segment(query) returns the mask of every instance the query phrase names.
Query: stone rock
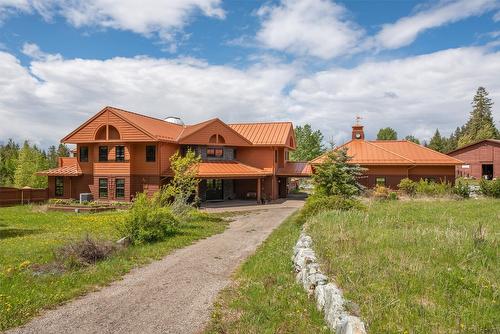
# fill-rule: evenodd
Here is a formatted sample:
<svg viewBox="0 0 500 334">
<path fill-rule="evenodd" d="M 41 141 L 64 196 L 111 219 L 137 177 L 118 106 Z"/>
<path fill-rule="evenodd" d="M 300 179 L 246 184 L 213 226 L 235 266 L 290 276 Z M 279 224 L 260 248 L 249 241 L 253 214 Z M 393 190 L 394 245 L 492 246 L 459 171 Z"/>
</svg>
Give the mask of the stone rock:
<svg viewBox="0 0 500 334">
<path fill-rule="evenodd" d="M 352 316 L 347 316 L 337 328 L 336 333 L 339 334 L 366 334 L 366 330 L 364 324 L 358 317 Z"/>
<path fill-rule="evenodd" d="M 131 240 L 130 237 L 124 237 L 116 241 L 117 244 L 123 246 L 127 247 L 128 246 L 131 244 Z"/>
</svg>

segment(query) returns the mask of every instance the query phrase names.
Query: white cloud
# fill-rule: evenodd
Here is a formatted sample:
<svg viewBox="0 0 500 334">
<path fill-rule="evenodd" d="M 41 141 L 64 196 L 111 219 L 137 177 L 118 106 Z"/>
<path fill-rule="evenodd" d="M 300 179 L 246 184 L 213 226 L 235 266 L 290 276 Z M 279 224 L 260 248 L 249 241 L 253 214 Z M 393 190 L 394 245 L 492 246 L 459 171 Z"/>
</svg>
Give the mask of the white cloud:
<svg viewBox="0 0 500 334">
<path fill-rule="evenodd" d="M 63 57 L 59 54 L 54 54 L 56 55 L 46 53 L 41 50 L 37 44 L 31 43 L 24 43 L 23 47 L 21 51 L 22 53 L 31 58 L 37 60 L 59 60 Z"/>
<path fill-rule="evenodd" d="M 266 47 L 301 55 L 310 55 L 325 59 L 329 59 L 352 52 L 363 33 L 361 29 L 348 19 L 346 9 L 342 6 L 326 0 L 282 0 L 279 5 L 261 7 L 257 13 L 262 19 L 262 26 L 257 35 L 257 40 Z"/>
<path fill-rule="evenodd" d="M 52 0 L 48 1 L 38 0 L 0 0 L 0 19 L 13 12 L 37 12 L 47 20 L 59 15 L 63 17 L 72 25 L 76 27 L 91 27 L 110 28 L 130 31 L 147 36 L 157 35 L 163 42 L 174 43 L 174 37 L 189 21 L 193 16 L 199 13 L 206 16 L 221 19 L 225 17 L 225 13 L 221 6 L 221 0 L 123 0 L 119 1 L 111 0 Z"/>
<path fill-rule="evenodd" d="M 496 22 L 500 22 L 500 11 L 499 11 L 493 16 L 493 20 Z"/>
<path fill-rule="evenodd" d="M 497 77 L 500 72 L 500 51 L 495 52 L 484 48 L 462 48 L 391 61 L 368 62 L 349 69 L 333 68 L 310 74 L 303 74 L 299 65 L 281 65 L 274 60 L 270 64 L 264 59 L 248 69 L 238 69 L 228 66 L 214 66 L 193 58 L 169 60 L 144 57 L 100 60 L 66 59 L 47 57 L 32 61 L 29 69 L 22 66 L 17 58 L 6 52 L 0 53 L 0 141 L 12 137 L 21 140 L 28 138 L 44 146 L 54 143 L 107 104 L 162 118 L 169 115 L 179 115 L 189 124 L 213 117 L 219 117 L 228 122 L 235 121 L 291 120 L 296 124 L 310 123 L 323 131 L 326 139 L 333 138 L 339 143 L 347 139 L 356 115 L 361 115 L 369 137 L 373 138 L 379 127 L 393 126 L 402 137 L 410 133 L 422 138 L 429 137 L 438 126 L 444 135 L 465 122 L 470 111 L 470 101 L 478 86 L 485 86 L 496 103 L 493 108 L 495 120 L 500 120 L 500 82 Z"/>
<path fill-rule="evenodd" d="M 382 30 L 369 43 L 379 48 L 386 49 L 394 49 L 411 44 L 417 37 L 420 34 L 426 30 L 462 20 L 472 16 L 476 16 L 498 7 L 498 0 L 458 0 L 456 1 L 439 1 L 438 4 L 424 10 L 419 11 L 413 15 L 401 18 L 394 23 L 383 25 Z"/>
</svg>

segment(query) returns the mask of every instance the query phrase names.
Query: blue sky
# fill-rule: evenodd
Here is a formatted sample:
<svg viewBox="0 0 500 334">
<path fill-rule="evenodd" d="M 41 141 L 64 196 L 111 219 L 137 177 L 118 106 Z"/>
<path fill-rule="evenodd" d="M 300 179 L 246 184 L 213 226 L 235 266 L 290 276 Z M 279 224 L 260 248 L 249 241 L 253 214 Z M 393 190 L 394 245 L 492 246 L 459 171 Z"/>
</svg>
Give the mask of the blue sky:
<svg viewBox="0 0 500 334">
<path fill-rule="evenodd" d="M 343 1 L 315 0 L 245 1 L 195 0 L 143 1 L 140 5 L 128 0 L 114 3 L 102 0 L 76 1 L 0 0 L 0 71 L 4 74 L 0 81 L 0 142 L 12 136 L 18 140 L 27 139 L 44 146 L 54 143 L 105 105 L 113 105 L 158 117 L 177 115 L 190 124 L 216 116 L 228 122 L 290 120 L 297 124 L 309 123 L 322 130 L 326 137 L 340 143 L 346 140 L 356 115 L 362 115 L 369 136 L 373 137 L 381 126 L 395 127 L 401 138 L 410 133 L 424 140 L 438 127 L 446 134 L 466 120 L 475 88 L 485 85 L 494 100 L 500 101 L 500 3 L 496 0 L 420 1 Z M 499 120 L 498 106 L 494 108 L 494 117 Z"/>
</svg>

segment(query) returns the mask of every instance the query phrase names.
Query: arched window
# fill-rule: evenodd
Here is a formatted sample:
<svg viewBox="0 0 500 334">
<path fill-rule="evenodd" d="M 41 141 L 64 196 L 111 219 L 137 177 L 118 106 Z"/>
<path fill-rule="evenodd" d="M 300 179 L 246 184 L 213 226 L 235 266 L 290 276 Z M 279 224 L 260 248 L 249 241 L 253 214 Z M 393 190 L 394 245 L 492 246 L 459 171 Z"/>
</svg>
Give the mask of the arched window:
<svg viewBox="0 0 500 334">
<path fill-rule="evenodd" d="M 215 134 L 211 136 L 209 140 L 209 143 L 217 143 L 217 135 Z"/>
<path fill-rule="evenodd" d="M 102 125 L 96 133 L 95 138 L 95 140 L 117 140 L 121 139 L 119 131 L 113 126 L 111 125 L 108 126 L 108 136 L 106 136 L 106 125 Z"/>
<path fill-rule="evenodd" d="M 225 144 L 225 140 L 223 136 L 219 135 L 218 134 L 218 138 L 217 142 L 220 144 Z"/>
<path fill-rule="evenodd" d="M 225 144 L 225 140 L 224 137 L 219 134 L 213 134 L 209 139 L 209 143 L 214 144 Z"/>
</svg>

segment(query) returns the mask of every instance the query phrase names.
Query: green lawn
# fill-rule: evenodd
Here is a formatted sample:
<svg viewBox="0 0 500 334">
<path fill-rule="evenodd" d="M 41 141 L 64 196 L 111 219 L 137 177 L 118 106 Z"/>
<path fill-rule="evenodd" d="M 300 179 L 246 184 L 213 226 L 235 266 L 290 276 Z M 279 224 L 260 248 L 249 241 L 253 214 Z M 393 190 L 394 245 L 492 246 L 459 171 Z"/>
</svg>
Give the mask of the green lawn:
<svg viewBox="0 0 500 334">
<path fill-rule="evenodd" d="M 314 302 L 308 298 L 302 287 L 296 284 L 291 261 L 292 249 L 298 238 L 301 228 L 293 215 L 274 231 L 270 236 L 248 260 L 242 265 L 235 275 L 235 283 L 221 292 L 216 303 L 211 322 L 206 331 L 208 333 L 302 333 L 329 333 L 320 313 L 316 311 Z"/>
<path fill-rule="evenodd" d="M 81 238 L 87 233 L 100 239 L 116 240 L 120 237 L 115 228 L 115 224 L 123 218 L 125 212 L 119 212 L 95 214 L 82 214 L 51 212 L 42 212 L 29 206 L 0 208 L 0 331 L 23 324 L 44 308 L 49 308 L 117 279 L 134 267 L 162 257 L 174 249 L 186 246 L 197 240 L 223 231 L 228 223 L 224 222 L 191 221 L 183 224 L 179 233 L 165 241 L 152 244 L 131 247 L 120 251 L 110 258 L 95 265 L 81 269 L 52 274 L 36 274 L 30 269 L 30 265 L 49 263 L 54 260 L 54 250 L 59 246 L 69 241 Z"/>
<path fill-rule="evenodd" d="M 308 229 L 315 243 L 314 247 L 324 270 L 339 283 L 346 297 L 360 306 L 361 317 L 365 320 L 371 333 L 500 333 L 500 200 L 475 200 L 453 201 L 437 200 L 433 201 L 409 201 L 371 202 L 367 211 L 331 212 L 320 214 L 310 222 Z"/>
</svg>

